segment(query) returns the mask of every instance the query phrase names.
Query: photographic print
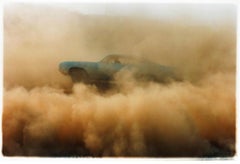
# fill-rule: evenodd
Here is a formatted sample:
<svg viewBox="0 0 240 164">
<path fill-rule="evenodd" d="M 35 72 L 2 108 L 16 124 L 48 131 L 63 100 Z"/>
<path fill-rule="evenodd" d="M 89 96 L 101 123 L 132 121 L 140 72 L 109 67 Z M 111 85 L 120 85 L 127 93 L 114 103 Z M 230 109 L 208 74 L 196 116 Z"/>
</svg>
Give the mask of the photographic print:
<svg viewBox="0 0 240 164">
<path fill-rule="evenodd" d="M 185 157 L 189 158 L 234 157 L 236 152 L 236 39 L 237 5 L 229 3 L 116 3 L 28 3 L 18 3 L 4 3 L 3 8 L 3 89 L 2 122 L 2 155 L 9 157 L 114 157 L 174 158 Z"/>
</svg>

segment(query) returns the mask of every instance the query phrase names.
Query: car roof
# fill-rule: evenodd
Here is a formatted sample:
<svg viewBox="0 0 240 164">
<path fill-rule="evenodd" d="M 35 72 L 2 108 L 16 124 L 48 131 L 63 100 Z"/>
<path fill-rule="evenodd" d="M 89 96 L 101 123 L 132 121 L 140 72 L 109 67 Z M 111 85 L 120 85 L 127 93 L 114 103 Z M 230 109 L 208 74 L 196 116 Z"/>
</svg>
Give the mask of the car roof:
<svg viewBox="0 0 240 164">
<path fill-rule="evenodd" d="M 132 60 L 140 62 L 143 62 L 145 60 L 143 59 L 138 57 L 134 57 L 129 55 L 115 54 L 110 54 L 106 56 L 102 59 L 102 61 L 107 59 L 111 60 L 109 59 L 121 59 L 128 60 Z"/>
<path fill-rule="evenodd" d="M 119 54 L 111 54 L 106 56 L 102 59 L 110 58 L 108 59 L 112 58 L 114 59 L 117 58 L 115 59 L 120 58 L 130 58 L 128 56 Z"/>
</svg>

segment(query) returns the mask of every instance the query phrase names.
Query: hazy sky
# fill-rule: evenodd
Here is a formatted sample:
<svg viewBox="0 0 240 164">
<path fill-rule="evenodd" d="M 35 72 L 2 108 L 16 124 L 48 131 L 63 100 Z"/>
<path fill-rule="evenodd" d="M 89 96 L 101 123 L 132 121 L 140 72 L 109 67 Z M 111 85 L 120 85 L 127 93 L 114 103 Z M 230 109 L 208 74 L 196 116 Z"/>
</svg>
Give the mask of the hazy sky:
<svg viewBox="0 0 240 164">
<path fill-rule="evenodd" d="M 203 21 L 207 23 L 213 24 L 221 22 L 230 21 L 236 21 L 237 10 L 237 6 L 233 4 L 213 4 L 207 3 L 203 4 L 199 3 L 200 4 L 182 3 L 181 4 L 173 3 L 169 4 L 165 3 L 110 3 L 95 3 L 91 4 L 77 3 L 73 4 L 69 3 L 63 3 L 65 4 L 58 3 L 57 6 L 61 7 L 87 14 L 115 15 L 134 16 L 138 15 L 146 17 L 169 20 L 174 19 L 193 19 L 199 21 Z"/>
</svg>

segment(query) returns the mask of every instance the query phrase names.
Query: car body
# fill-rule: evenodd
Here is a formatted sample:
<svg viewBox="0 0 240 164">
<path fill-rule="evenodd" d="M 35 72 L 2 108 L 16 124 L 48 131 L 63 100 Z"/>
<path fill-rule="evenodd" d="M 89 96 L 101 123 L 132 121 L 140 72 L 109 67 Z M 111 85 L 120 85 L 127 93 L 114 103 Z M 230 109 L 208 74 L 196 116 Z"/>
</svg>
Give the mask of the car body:
<svg viewBox="0 0 240 164">
<path fill-rule="evenodd" d="M 174 80 L 181 80 L 176 74 L 175 69 L 171 67 L 161 65 L 150 61 L 137 59 L 132 57 L 128 57 L 123 55 L 109 55 L 98 62 L 90 62 L 70 61 L 66 61 L 59 64 L 59 69 L 62 73 L 71 77 L 73 82 L 81 82 L 89 84 L 95 83 L 110 82 L 114 81 L 114 75 L 121 70 L 128 70 L 133 72 L 134 77 L 138 80 L 145 80 L 149 81 L 149 80 L 163 83 L 168 82 Z"/>
</svg>

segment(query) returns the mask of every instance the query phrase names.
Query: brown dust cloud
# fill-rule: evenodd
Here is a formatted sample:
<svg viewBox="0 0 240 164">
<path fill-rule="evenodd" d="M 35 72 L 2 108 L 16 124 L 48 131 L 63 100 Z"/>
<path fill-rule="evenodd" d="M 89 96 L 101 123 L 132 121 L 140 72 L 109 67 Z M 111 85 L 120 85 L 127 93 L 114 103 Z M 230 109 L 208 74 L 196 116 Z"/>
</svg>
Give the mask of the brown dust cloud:
<svg viewBox="0 0 240 164">
<path fill-rule="evenodd" d="M 2 131 L 3 139 L 2 152 L 4 156 L 37 156 L 116 157 L 230 157 L 235 155 L 236 111 L 235 83 L 236 65 L 236 29 L 234 21 L 219 25 L 217 28 L 192 21 L 177 20 L 171 21 L 163 21 L 141 17 L 86 15 L 58 8 L 42 5 L 11 5 L 4 7 L 4 77 L 2 124 Z M 151 82 L 143 84 L 124 74 L 115 78 L 121 83 L 117 90 L 113 88 L 103 93 L 98 91 L 94 85 L 73 84 L 69 78 L 58 71 L 58 64 L 63 61 L 99 61 L 106 55 L 112 53 L 125 54 L 145 58 L 164 65 L 168 65 L 176 67 L 183 77 L 183 81 L 166 84 L 162 84 Z"/>
</svg>

